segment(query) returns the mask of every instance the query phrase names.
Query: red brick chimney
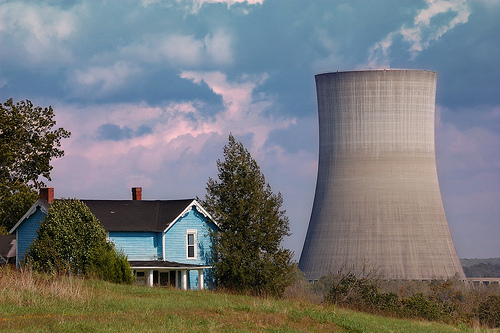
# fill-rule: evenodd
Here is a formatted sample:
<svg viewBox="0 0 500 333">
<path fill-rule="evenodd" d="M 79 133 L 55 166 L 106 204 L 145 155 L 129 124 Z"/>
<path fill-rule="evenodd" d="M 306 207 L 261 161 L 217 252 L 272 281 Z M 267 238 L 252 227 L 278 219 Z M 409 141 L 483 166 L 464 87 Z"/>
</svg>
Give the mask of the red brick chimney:
<svg viewBox="0 0 500 333">
<path fill-rule="evenodd" d="M 138 201 L 142 200 L 142 188 L 140 187 L 136 187 L 132 188 L 132 200 L 136 200 Z"/>
<path fill-rule="evenodd" d="M 40 188 L 39 193 L 39 198 L 41 199 L 45 199 L 49 204 L 53 203 L 54 199 L 54 188 L 48 187 L 44 187 L 46 188 Z"/>
</svg>

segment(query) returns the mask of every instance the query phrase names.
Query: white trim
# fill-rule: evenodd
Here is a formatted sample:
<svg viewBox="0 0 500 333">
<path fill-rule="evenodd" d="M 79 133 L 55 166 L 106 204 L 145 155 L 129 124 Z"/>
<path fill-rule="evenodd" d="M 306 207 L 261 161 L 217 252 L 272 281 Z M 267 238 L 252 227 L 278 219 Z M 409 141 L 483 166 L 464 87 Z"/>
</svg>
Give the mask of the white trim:
<svg viewBox="0 0 500 333">
<path fill-rule="evenodd" d="M 166 254 L 165 243 L 165 239 L 166 233 L 164 232 L 162 232 L 162 257 L 164 262 L 165 260 Z"/>
<path fill-rule="evenodd" d="M 181 218 L 188 214 L 192 209 L 194 206 L 197 210 L 197 211 L 207 218 L 212 222 L 218 227 L 220 226 L 203 207 L 195 200 L 193 200 L 183 211 L 183 212 L 176 217 L 168 226 L 164 231 L 165 232 L 166 232 Z"/>
<path fill-rule="evenodd" d="M 16 241 L 16 267 L 19 267 L 19 253 L 18 242 Z M 18 230 L 16 230 L 16 239 L 17 241 L 19 239 L 18 234 Z"/>
<path fill-rule="evenodd" d="M 9 234 L 12 234 L 24 220 L 28 218 L 33 214 L 36 212 L 36 207 L 40 207 L 41 211 L 46 215 L 48 214 L 48 210 L 50 206 L 50 204 L 48 204 L 46 200 L 38 199 L 30 208 L 21 218 L 9 232 Z"/>
<path fill-rule="evenodd" d="M 185 270 L 181 270 L 181 290 L 187 290 L 187 272 L 189 271 Z"/>
<path fill-rule="evenodd" d="M 186 259 L 189 260 L 194 260 L 198 259 L 197 252 L 197 234 L 198 230 L 196 229 L 187 229 L 186 232 Z M 193 246 L 194 251 L 194 255 L 193 257 L 189 257 L 189 246 Z M 189 235 L 194 235 L 193 244 L 191 245 L 189 245 Z"/>
</svg>

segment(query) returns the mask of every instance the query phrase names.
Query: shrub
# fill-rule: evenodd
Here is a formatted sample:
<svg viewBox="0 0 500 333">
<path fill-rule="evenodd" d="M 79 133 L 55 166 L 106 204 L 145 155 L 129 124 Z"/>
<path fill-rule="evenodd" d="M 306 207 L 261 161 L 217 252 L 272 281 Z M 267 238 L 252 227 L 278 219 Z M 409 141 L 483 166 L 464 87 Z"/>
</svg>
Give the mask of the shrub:
<svg viewBox="0 0 500 333">
<path fill-rule="evenodd" d="M 381 292 L 379 280 L 367 276 L 359 278 L 352 273 L 327 276 L 321 279 L 324 286 L 328 281 L 330 289 L 324 300 L 327 303 L 378 314 L 382 314 L 410 318 L 421 318 L 432 321 L 440 321 L 448 323 L 463 323 L 472 324 L 473 315 L 463 310 L 463 303 L 466 298 L 461 290 L 456 289 L 452 281 L 432 281 L 430 286 L 427 282 L 427 293 L 419 291 L 408 295 L 405 287 L 401 285 L 401 281 L 393 281 L 400 289 L 400 295 L 393 292 Z"/>
<path fill-rule="evenodd" d="M 482 324 L 494 328 L 500 327 L 500 296 L 495 295 L 491 295 L 485 301 L 481 302 L 478 308 L 477 313 L 479 319 Z"/>
<path fill-rule="evenodd" d="M 96 276 L 111 282 L 117 282 L 130 283 L 132 278 L 130 267 L 124 255 L 116 252 L 113 245 L 107 242 L 105 232 L 100 223 L 84 203 L 76 199 L 54 200 L 48 213 L 37 232 L 37 238 L 29 248 L 24 264 L 32 265 L 35 270 L 50 273 L 63 273 L 82 276 Z"/>
<path fill-rule="evenodd" d="M 401 307 L 399 312 L 403 317 L 423 318 L 432 321 L 436 321 L 441 319 L 442 312 L 438 305 L 434 303 L 430 300 L 422 293 L 417 293 L 408 298 L 403 298 L 401 301 Z"/>
<path fill-rule="evenodd" d="M 94 276 L 99 279 L 114 283 L 120 283 L 131 284 L 134 280 L 132 272 L 126 256 L 122 251 L 116 251 L 113 244 L 108 243 L 100 247 L 95 249 L 92 255 L 94 258 L 89 265 L 87 275 Z"/>
</svg>

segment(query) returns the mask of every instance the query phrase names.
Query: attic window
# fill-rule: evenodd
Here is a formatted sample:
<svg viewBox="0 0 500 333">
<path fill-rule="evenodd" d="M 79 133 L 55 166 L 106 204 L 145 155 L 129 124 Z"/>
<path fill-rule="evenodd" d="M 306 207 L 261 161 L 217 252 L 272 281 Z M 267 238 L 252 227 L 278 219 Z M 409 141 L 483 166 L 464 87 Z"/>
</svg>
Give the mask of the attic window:
<svg viewBox="0 0 500 333">
<path fill-rule="evenodd" d="M 196 242 L 197 230 L 189 230 L 188 228 L 186 235 L 186 243 L 187 259 L 197 259 Z"/>
</svg>

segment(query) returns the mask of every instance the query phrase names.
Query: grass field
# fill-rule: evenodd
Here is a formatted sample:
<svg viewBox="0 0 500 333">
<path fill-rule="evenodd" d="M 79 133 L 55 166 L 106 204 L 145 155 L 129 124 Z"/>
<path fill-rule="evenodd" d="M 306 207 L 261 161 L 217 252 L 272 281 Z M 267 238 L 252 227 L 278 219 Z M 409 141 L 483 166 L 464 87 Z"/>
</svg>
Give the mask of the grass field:
<svg viewBox="0 0 500 333">
<path fill-rule="evenodd" d="M 28 272 L 20 273 L 14 270 L 0 269 L 0 331 L 7 332 L 25 331 L 34 332 L 185 332 L 481 332 L 487 331 L 465 327 L 457 327 L 422 321 L 414 321 L 380 317 L 346 310 L 329 306 L 319 305 L 302 300 L 277 300 L 266 298 L 233 295 L 225 293 L 184 291 L 173 289 L 115 285 L 99 281 L 41 276 Z"/>
</svg>

